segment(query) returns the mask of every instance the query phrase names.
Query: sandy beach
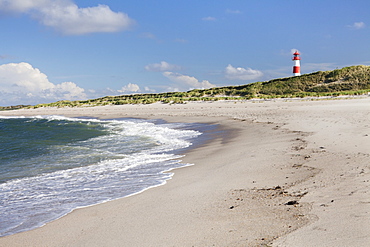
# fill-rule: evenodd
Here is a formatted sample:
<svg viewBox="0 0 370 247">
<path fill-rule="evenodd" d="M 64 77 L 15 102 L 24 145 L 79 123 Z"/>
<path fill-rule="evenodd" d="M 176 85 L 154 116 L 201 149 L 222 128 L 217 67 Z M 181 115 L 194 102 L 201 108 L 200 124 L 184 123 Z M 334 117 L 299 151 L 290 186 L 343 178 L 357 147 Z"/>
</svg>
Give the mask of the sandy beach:
<svg viewBox="0 0 370 247">
<path fill-rule="evenodd" d="M 174 170 L 174 177 L 164 185 L 147 190 L 140 194 L 77 210 L 38 229 L 0 238 L 0 246 L 196 246 L 370 246 L 370 97 L 355 97 L 346 99 L 243 101 L 194 102 L 184 104 L 162 104 L 109 106 L 78 108 L 43 108 L 0 112 L 0 115 L 32 116 L 37 115 L 61 115 L 73 117 L 87 116 L 102 118 L 121 118 L 128 117 L 150 119 L 163 119 L 170 122 L 184 122 L 217 124 L 218 128 L 210 134 L 214 137 L 202 146 L 188 150 L 182 161 L 195 165 Z"/>
</svg>

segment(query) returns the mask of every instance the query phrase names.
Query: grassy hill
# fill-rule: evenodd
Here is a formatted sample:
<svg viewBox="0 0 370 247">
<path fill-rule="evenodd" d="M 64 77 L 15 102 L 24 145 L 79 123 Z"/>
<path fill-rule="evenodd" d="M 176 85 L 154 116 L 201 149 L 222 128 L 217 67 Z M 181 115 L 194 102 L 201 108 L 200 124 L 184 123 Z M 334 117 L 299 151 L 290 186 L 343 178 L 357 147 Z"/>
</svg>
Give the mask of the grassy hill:
<svg viewBox="0 0 370 247">
<path fill-rule="evenodd" d="M 17 105 L 15 106 L 11 106 L 1 107 L 0 105 L 0 111 L 10 110 L 14 110 L 24 108 L 33 107 L 29 105 Z"/>
<path fill-rule="evenodd" d="M 202 90 L 197 89 L 186 92 L 174 92 L 154 94 L 141 94 L 114 96 L 108 96 L 96 99 L 77 101 L 60 101 L 48 104 L 40 104 L 32 107 L 36 108 L 38 107 L 53 106 L 59 107 L 70 106 L 85 106 L 108 105 L 137 104 L 148 104 L 157 102 L 170 103 L 183 103 L 187 101 L 213 101 L 223 99 L 241 99 L 264 98 L 281 98 L 296 97 L 319 96 L 359 95 L 370 93 L 370 66 L 358 65 L 330 71 L 320 71 L 299 76 L 271 80 L 263 82 L 259 82 L 238 86 L 234 86 L 220 87 Z"/>
</svg>

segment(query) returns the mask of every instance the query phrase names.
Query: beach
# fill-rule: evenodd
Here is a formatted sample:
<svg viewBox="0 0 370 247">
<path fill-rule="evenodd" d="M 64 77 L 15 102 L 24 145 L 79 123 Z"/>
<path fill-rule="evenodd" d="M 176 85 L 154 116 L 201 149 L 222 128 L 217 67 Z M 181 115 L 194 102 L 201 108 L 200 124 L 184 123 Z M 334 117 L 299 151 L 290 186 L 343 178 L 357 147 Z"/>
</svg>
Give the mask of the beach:
<svg viewBox="0 0 370 247">
<path fill-rule="evenodd" d="M 210 133 L 213 138 L 202 145 L 187 151 L 181 161 L 195 165 L 174 170 L 174 176 L 165 185 L 153 188 L 132 196 L 76 210 L 69 214 L 40 228 L 0 238 L 0 246 L 370 246 L 370 194 L 370 97 L 363 97 L 323 99 L 288 99 L 241 101 L 191 102 L 184 104 L 165 104 L 106 106 L 78 108 L 49 108 L 27 109 L 0 112 L 4 116 L 61 115 L 71 117 L 95 117 L 104 119 L 123 118 L 162 119 L 169 122 L 204 123 L 217 124 L 217 128 Z"/>
</svg>

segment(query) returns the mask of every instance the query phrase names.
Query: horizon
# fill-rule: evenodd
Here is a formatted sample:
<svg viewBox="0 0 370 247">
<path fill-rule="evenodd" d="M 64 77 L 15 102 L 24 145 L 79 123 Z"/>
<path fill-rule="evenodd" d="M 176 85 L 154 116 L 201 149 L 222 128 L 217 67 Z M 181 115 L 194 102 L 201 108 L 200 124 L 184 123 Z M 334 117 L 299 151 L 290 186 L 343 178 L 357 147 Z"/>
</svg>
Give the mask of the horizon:
<svg viewBox="0 0 370 247">
<path fill-rule="evenodd" d="M 362 0 L 353 3 L 343 0 L 313 1 L 305 3 L 290 1 L 279 3 L 271 1 L 245 3 L 237 1 L 164 1 L 158 2 L 148 0 L 141 4 L 136 1 L 103 0 L 86 2 L 81 0 L 48 0 L 30 3 L 19 0 L 8 1 L 0 0 L 0 22 L 2 33 L 0 56 L 0 106 L 23 105 L 33 105 L 64 100 L 83 100 L 116 95 L 174 92 L 184 92 L 195 89 L 243 85 L 255 82 L 293 76 L 293 54 L 297 49 L 301 54 L 301 73 L 307 74 L 321 70 L 332 70 L 354 65 L 370 65 L 370 52 L 366 45 L 370 37 L 368 12 L 370 2 Z"/>
</svg>

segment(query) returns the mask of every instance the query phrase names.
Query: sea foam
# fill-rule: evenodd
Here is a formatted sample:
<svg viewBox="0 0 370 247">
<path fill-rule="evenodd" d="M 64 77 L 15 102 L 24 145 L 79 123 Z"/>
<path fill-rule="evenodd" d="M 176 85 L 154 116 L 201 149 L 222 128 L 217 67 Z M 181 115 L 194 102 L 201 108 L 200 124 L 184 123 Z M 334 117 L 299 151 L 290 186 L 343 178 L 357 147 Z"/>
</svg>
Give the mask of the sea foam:
<svg viewBox="0 0 370 247">
<path fill-rule="evenodd" d="M 22 128 L 24 138 L 28 137 L 27 130 L 36 132 L 29 136 L 30 140 L 21 140 L 24 145 L 29 141 L 36 152 L 27 159 L 5 159 L 6 147 L 0 157 L 6 160 L 0 167 L 1 176 L 0 193 L 0 236 L 8 235 L 42 226 L 46 223 L 61 217 L 75 209 L 101 203 L 135 194 L 150 188 L 164 184 L 173 174 L 166 171 L 189 165 L 181 163 L 181 156 L 176 151 L 190 146 L 192 140 L 202 133 L 189 129 L 183 124 L 158 124 L 137 119 L 109 120 L 70 118 L 59 116 L 38 116 L 34 117 L 0 117 L 0 125 L 6 129 L 13 128 L 14 136 Z M 19 145 L 19 135 L 13 140 Z M 37 145 L 40 145 L 40 153 L 37 153 Z M 11 146 L 9 142 L 0 144 Z M 47 136 L 42 139 L 40 135 Z"/>
</svg>

